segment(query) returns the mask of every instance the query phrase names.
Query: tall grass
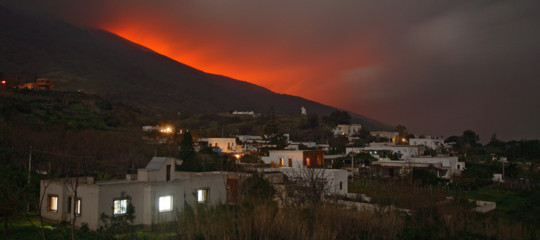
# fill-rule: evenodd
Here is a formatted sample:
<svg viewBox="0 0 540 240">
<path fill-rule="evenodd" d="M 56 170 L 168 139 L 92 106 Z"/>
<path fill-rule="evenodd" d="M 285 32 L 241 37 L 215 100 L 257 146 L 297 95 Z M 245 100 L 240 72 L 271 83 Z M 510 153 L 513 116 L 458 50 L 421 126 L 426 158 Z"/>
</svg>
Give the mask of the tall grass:
<svg viewBox="0 0 540 240">
<path fill-rule="evenodd" d="M 295 208 L 291 207 L 279 208 L 272 202 L 260 202 L 256 204 L 246 204 L 234 206 L 220 205 L 215 207 L 200 205 L 192 209 L 188 209 L 179 215 L 178 228 L 181 239 L 315 239 L 393 239 L 401 232 L 404 226 L 404 219 L 396 213 L 381 213 L 365 211 L 350 211 L 341 207 L 328 204 L 317 205 L 301 208 Z"/>
</svg>

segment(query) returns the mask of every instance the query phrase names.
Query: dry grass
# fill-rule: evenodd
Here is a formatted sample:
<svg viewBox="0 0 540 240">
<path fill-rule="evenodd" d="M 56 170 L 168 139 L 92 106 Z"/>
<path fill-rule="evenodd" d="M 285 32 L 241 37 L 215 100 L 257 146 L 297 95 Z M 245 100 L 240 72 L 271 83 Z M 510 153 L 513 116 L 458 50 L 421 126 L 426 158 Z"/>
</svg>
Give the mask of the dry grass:
<svg viewBox="0 0 540 240">
<path fill-rule="evenodd" d="M 338 206 L 328 205 L 319 205 L 302 208 L 278 208 L 274 203 L 260 203 L 252 205 L 230 206 L 222 205 L 214 207 L 202 206 L 186 211 L 180 215 L 178 225 L 182 239 L 315 239 L 393 239 L 401 232 L 404 226 L 404 219 L 396 213 L 382 213 L 351 211 Z"/>
</svg>

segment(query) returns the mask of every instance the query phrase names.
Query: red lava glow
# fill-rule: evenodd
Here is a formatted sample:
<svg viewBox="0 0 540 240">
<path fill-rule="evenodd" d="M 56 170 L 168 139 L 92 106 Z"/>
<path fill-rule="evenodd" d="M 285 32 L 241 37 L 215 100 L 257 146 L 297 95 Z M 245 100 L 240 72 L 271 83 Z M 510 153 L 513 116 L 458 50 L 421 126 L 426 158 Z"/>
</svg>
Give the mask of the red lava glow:
<svg viewBox="0 0 540 240">
<path fill-rule="evenodd" d="M 236 79 L 250 82 L 270 89 L 274 91 L 282 91 L 286 89 L 278 87 L 281 79 L 286 80 L 297 74 L 299 70 L 295 69 L 284 68 L 271 70 L 265 69 L 260 69 L 260 66 L 254 66 L 246 63 L 240 64 L 236 61 L 228 61 L 224 58 L 223 61 L 208 60 L 212 54 L 212 48 L 205 51 L 200 50 L 196 51 L 182 46 L 181 42 L 177 43 L 172 42 L 171 39 L 157 35 L 147 34 L 127 28 L 104 28 L 108 31 L 128 40 L 148 48 L 158 53 L 166 56 L 179 62 L 196 68 L 205 72 L 222 75 Z"/>
<path fill-rule="evenodd" d="M 348 89 L 340 79 L 339 73 L 345 69 L 351 69 L 356 67 L 360 64 L 368 64 L 366 59 L 352 59 L 350 51 L 331 51 L 332 56 L 318 55 L 306 50 L 302 51 L 290 46 L 280 46 L 271 42 L 265 43 L 236 42 L 225 37 L 221 39 L 204 35 L 200 31 L 193 34 L 189 33 L 196 30 L 185 29 L 184 36 L 171 35 L 142 24 L 133 25 L 113 25 L 102 27 L 104 29 L 128 40 L 143 46 L 177 61 L 208 73 L 217 74 L 252 83 L 269 89 L 275 92 L 299 96 L 304 98 L 339 107 L 343 102 L 343 96 L 347 96 L 341 89 Z"/>
</svg>

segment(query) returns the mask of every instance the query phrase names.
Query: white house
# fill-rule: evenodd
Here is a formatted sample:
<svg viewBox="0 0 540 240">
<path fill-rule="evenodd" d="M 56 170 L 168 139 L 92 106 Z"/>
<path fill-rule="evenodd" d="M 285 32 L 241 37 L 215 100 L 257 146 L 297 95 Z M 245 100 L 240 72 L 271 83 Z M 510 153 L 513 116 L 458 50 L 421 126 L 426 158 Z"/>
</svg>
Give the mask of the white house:
<svg viewBox="0 0 540 240">
<path fill-rule="evenodd" d="M 73 183 L 78 179 L 73 178 L 42 180 L 40 194 L 44 202 L 41 211 L 42 216 L 47 220 L 56 222 L 71 221 L 74 211 L 77 215 L 76 220 L 77 227 L 86 222 L 91 230 L 96 230 L 101 224 L 99 220 L 102 213 L 110 216 L 126 214 L 128 204 L 131 203 L 135 208 L 135 215 L 134 224 L 148 227 L 152 225 L 175 220 L 177 212 L 182 210 L 186 205 L 203 204 L 215 204 L 226 201 L 227 197 L 226 183 L 227 173 L 217 172 L 196 173 L 176 172 L 174 166 L 178 160 L 171 158 L 154 157 L 144 169 L 139 169 L 138 174 L 128 175 L 126 179 L 106 181 L 94 181 L 94 177 L 86 177 L 78 178 L 79 184 L 77 190 L 77 197 L 75 206 Z"/>
<path fill-rule="evenodd" d="M 454 175 L 459 175 L 465 168 L 465 162 L 460 162 L 458 161 L 458 157 L 444 156 L 433 157 L 427 156 L 423 156 L 419 157 L 414 157 L 410 159 L 410 162 L 415 163 L 439 164 L 443 167 L 445 167 L 449 168 L 449 176 Z"/>
<path fill-rule="evenodd" d="M 224 153 L 229 153 L 234 152 L 241 151 L 241 147 L 240 145 L 240 150 L 237 150 L 236 138 L 200 138 L 199 141 L 200 146 L 206 146 L 214 148 L 218 148 Z"/>
<path fill-rule="evenodd" d="M 273 163 L 280 167 L 300 168 L 307 167 L 320 167 L 324 166 L 324 151 L 318 150 L 269 150 L 269 156 L 262 157 L 263 163 L 269 164 Z"/>
<path fill-rule="evenodd" d="M 246 135 L 239 135 L 236 137 L 240 140 L 238 141 L 249 143 L 256 143 L 264 141 L 263 137 L 262 136 Z"/>
<path fill-rule="evenodd" d="M 435 150 L 440 148 L 444 146 L 444 139 L 440 138 L 435 138 L 427 137 L 425 138 L 410 138 L 409 141 L 409 145 L 418 146 L 422 146 L 430 148 Z"/>
<path fill-rule="evenodd" d="M 391 141 L 392 142 L 397 142 L 399 134 L 398 132 L 380 131 L 374 131 L 370 132 L 370 135 L 374 137 L 381 138 L 385 138 Z"/>
<path fill-rule="evenodd" d="M 460 175 L 465 168 L 465 162 L 458 162 L 458 157 L 414 157 L 407 161 L 395 161 L 385 160 L 377 161 L 372 163 L 373 174 L 380 176 L 387 176 L 391 177 L 406 174 L 415 169 L 426 169 L 435 173 L 438 177 L 448 179 L 453 176 Z"/>
<path fill-rule="evenodd" d="M 343 135 L 349 137 L 355 135 L 359 133 L 362 127 L 360 124 L 348 124 L 350 125 L 342 124 L 338 124 L 333 130 L 334 136 Z"/>
<path fill-rule="evenodd" d="M 273 172 L 278 171 L 286 175 L 289 179 L 299 181 L 304 181 L 308 178 L 315 177 L 319 178 L 324 179 L 328 186 L 328 194 L 348 194 L 348 178 L 349 174 L 346 170 L 336 169 L 309 168 L 268 168 L 263 170 L 266 172 Z"/>
<path fill-rule="evenodd" d="M 418 146 L 403 145 L 387 144 L 370 144 L 370 146 L 359 148 L 359 150 L 370 153 L 370 154 L 376 158 L 380 158 L 379 156 L 379 152 L 382 151 L 391 151 L 392 153 L 396 153 L 399 157 L 401 159 L 408 160 L 413 157 L 419 156 L 419 151 L 420 151 Z"/>
<path fill-rule="evenodd" d="M 254 111 L 233 111 L 232 114 L 235 115 L 249 115 L 253 116 L 255 115 Z"/>
</svg>

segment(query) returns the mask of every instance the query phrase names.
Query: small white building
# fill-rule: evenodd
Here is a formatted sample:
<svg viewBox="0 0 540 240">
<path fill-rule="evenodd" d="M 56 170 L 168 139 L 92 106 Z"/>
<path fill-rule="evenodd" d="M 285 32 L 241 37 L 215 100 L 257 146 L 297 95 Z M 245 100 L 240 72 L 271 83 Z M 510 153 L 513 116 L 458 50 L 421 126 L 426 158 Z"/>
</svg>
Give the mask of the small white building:
<svg viewBox="0 0 540 240">
<path fill-rule="evenodd" d="M 42 216 L 47 220 L 55 222 L 71 221 L 74 213 L 76 213 L 76 226 L 86 223 L 91 230 L 99 229 L 101 213 L 111 216 L 126 214 L 128 204 L 132 204 L 135 208 L 135 215 L 134 224 L 147 227 L 161 223 L 175 221 L 177 212 L 188 205 L 201 204 L 215 204 L 227 201 L 226 179 L 228 173 L 216 172 L 196 173 L 176 172 L 174 167 L 178 160 L 172 158 L 154 157 L 144 169 L 139 169 L 138 174 L 127 175 L 126 179 L 106 181 L 94 181 L 94 177 L 84 177 L 78 178 L 79 184 L 77 191 L 76 206 L 73 186 L 76 178 L 42 180 L 40 195 L 44 202 L 41 211 Z"/>
<path fill-rule="evenodd" d="M 235 115 L 248 115 L 253 116 L 255 115 L 254 111 L 233 111 L 232 114 Z"/>
<path fill-rule="evenodd" d="M 200 138 L 199 140 L 199 144 L 202 148 L 202 146 L 206 146 L 214 148 L 219 148 L 221 152 L 226 153 L 236 152 L 241 151 L 241 146 L 239 146 L 240 150 L 237 149 L 236 138 Z"/>
<path fill-rule="evenodd" d="M 318 150 L 269 150 L 269 156 L 262 157 L 263 162 L 267 164 L 274 164 L 280 167 L 298 168 L 311 167 L 320 167 L 324 166 L 324 151 Z"/>
<path fill-rule="evenodd" d="M 256 143 L 264 141 L 263 137 L 262 136 L 248 135 L 239 135 L 236 137 L 240 140 L 239 141 L 247 143 Z"/>
<path fill-rule="evenodd" d="M 338 124 L 333 130 L 334 136 L 343 135 L 349 137 L 359 134 L 360 131 L 362 127 L 360 124 L 348 124 L 350 125 L 344 124 Z"/>
<path fill-rule="evenodd" d="M 422 146 L 430 148 L 436 150 L 440 148 L 444 147 L 444 139 L 440 138 L 435 138 L 427 137 L 425 138 L 410 138 L 409 141 L 409 145 L 418 146 Z"/>
<path fill-rule="evenodd" d="M 346 170 L 336 169 L 309 168 L 268 168 L 263 171 L 266 172 L 271 172 L 278 171 L 286 175 L 289 179 L 299 181 L 305 180 L 305 178 L 310 178 L 315 176 L 318 178 L 324 179 L 328 185 L 328 194 L 348 194 L 348 178 L 349 174 Z"/>
<path fill-rule="evenodd" d="M 392 142 L 397 142 L 398 140 L 399 132 L 381 131 L 374 131 L 370 132 L 370 135 L 377 138 L 385 138 Z"/>
<path fill-rule="evenodd" d="M 419 156 L 420 148 L 421 147 L 415 146 L 406 145 L 384 144 L 370 144 L 370 146 L 359 148 L 360 151 L 368 152 L 369 153 L 376 158 L 380 159 L 379 155 L 379 151 L 391 151 L 392 153 L 396 153 L 399 157 L 401 159 L 408 160 L 413 157 Z M 351 148 L 351 151 L 355 149 Z"/>
<path fill-rule="evenodd" d="M 384 160 L 373 162 L 372 167 L 374 175 L 391 177 L 410 173 L 413 169 L 425 169 L 434 172 L 438 177 L 448 179 L 454 176 L 460 175 L 465 168 L 465 162 L 458 162 L 458 157 L 414 157 L 407 161 L 396 161 Z"/>
<path fill-rule="evenodd" d="M 441 164 L 441 166 L 449 169 L 448 176 L 448 177 L 454 175 L 460 175 L 460 174 L 465 168 L 465 162 L 460 162 L 458 161 L 458 157 L 444 156 L 432 157 L 426 156 L 423 156 L 419 157 L 414 157 L 409 160 L 410 162 L 415 163 L 439 164 Z"/>
</svg>

